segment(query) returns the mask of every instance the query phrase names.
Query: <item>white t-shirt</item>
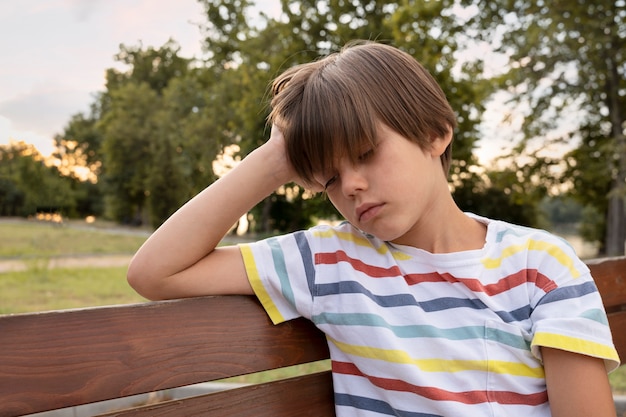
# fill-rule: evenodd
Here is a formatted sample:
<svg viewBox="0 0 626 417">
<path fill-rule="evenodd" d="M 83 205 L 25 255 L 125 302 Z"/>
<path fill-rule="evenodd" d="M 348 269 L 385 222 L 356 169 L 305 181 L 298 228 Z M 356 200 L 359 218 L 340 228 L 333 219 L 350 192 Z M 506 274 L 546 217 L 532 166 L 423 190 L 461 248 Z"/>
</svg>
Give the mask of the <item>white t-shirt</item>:
<svg viewBox="0 0 626 417">
<path fill-rule="evenodd" d="M 301 316 L 312 321 L 326 334 L 331 355 L 337 416 L 518 416 L 550 416 L 540 346 L 552 347 L 604 359 L 609 372 L 619 365 L 601 298 L 586 266 L 564 241 L 546 232 L 473 216 L 489 226 L 483 249 L 447 254 L 432 254 L 412 247 L 395 245 L 365 234 L 347 223 L 334 227 L 324 226 L 240 246 L 249 278 L 255 292 L 275 324 Z"/>
</svg>

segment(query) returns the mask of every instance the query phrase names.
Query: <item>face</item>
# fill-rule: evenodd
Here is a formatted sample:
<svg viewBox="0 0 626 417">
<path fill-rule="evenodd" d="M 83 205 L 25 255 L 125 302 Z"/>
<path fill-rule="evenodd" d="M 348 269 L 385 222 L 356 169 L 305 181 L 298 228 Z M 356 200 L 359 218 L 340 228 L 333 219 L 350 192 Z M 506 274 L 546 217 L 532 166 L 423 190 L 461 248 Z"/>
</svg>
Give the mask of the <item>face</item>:
<svg viewBox="0 0 626 417">
<path fill-rule="evenodd" d="M 315 181 L 324 188 L 330 200 L 344 218 L 358 228 L 383 240 L 410 245 L 418 235 L 421 224 L 432 221 L 432 215 L 438 216 L 437 208 L 440 201 L 445 201 L 443 193 L 449 194 L 448 186 L 439 157 L 449 142 L 446 137 L 434 139 L 432 150 L 423 150 L 415 143 L 410 141 L 390 128 L 381 124 L 378 130 L 375 146 L 360 150 L 360 157 L 356 164 L 345 158 L 336 162 L 333 172 L 315 175 Z"/>
</svg>

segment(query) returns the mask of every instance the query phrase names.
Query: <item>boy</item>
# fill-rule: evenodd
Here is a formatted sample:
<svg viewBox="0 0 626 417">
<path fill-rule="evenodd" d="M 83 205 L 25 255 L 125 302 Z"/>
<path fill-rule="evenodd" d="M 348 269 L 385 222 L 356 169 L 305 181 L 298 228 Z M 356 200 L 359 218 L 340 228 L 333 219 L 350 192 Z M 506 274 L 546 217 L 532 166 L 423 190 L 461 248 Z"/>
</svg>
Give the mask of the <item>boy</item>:
<svg viewBox="0 0 626 417">
<path fill-rule="evenodd" d="M 408 55 L 392 47 L 374 43 L 353 44 L 321 60 L 291 68 L 273 82 L 270 140 L 246 157 L 239 166 L 187 203 L 152 235 L 133 258 L 128 273 L 129 282 L 141 294 L 153 300 L 214 294 L 256 294 L 275 324 L 301 315 L 313 321 L 327 336 L 331 354 L 337 416 L 616 416 L 606 373 L 619 365 L 599 295 L 588 270 L 567 244 L 549 234 L 461 212 L 452 199 L 446 181 L 455 116 L 441 89 L 424 68 Z M 315 191 L 323 191 L 347 221 L 337 227 L 318 227 L 250 244 L 215 248 L 237 219 L 280 186 L 293 181 Z"/>
</svg>

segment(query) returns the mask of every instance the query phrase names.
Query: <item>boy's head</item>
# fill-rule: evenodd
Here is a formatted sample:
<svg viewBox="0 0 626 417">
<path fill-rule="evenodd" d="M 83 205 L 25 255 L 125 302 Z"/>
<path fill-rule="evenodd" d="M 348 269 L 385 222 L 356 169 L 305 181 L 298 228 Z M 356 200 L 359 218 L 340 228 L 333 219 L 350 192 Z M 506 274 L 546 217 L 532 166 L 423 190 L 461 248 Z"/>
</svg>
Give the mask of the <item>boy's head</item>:
<svg viewBox="0 0 626 417">
<path fill-rule="evenodd" d="M 435 80 L 413 57 L 391 46 L 370 42 L 350 44 L 341 51 L 316 61 L 291 68 L 275 79 L 272 88 L 272 109 L 269 120 L 282 130 L 286 143 L 289 159 L 300 177 L 306 182 L 313 182 L 313 174 L 331 171 L 338 158 L 346 157 L 356 162 L 361 150 L 376 143 L 377 124 L 382 122 L 403 136 L 416 143 L 423 149 L 428 150 L 433 138 L 446 136 L 456 125 L 455 116 L 442 90 Z M 441 156 L 443 169 L 447 173 L 450 163 L 451 145 Z"/>
</svg>

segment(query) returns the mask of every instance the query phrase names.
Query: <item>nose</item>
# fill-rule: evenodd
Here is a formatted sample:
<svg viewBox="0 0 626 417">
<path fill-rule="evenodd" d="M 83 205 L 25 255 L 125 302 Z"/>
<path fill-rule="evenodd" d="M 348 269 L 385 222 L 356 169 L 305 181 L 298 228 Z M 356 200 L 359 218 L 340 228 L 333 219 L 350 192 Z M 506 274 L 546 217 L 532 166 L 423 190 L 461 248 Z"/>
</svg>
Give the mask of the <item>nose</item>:
<svg viewBox="0 0 626 417">
<path fill-rule="evenodd" d="M 368 183 L 367 179 L 362 170 L 362 167 L 349 164 L 345 164 L 347 165 L 341 169 L 339 175 L 341 182 L 341 186 L 344 196 L 348 197 L 352 197 L 359 192 L 367 189 Z"/>
</svg>

